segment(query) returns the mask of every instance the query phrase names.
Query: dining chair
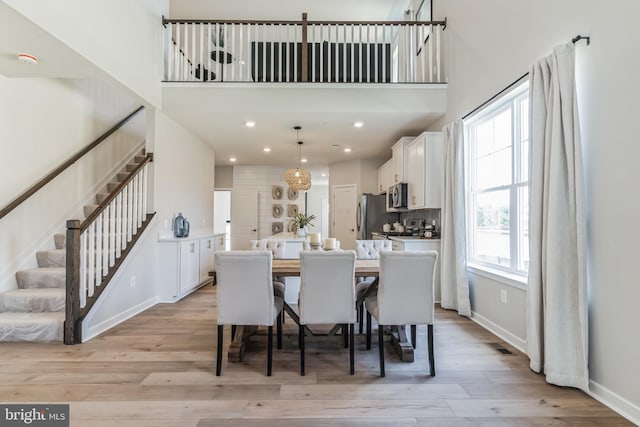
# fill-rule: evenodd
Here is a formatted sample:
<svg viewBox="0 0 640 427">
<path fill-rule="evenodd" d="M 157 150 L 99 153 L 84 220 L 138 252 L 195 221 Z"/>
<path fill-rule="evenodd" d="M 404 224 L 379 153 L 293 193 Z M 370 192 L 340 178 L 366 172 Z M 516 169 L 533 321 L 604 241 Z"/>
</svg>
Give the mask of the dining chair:
<svg viewBox="0 0 640 427">
<path fill-rule="evenodd" d="M 271 251 L 273 259 L 280 259 L 285 257 L 286 241 L 271 239 L 267 240 L 263 239 L 261 240 L 250 240 L 250 249 L 255 251 L 262 250 L 267 250 Z M 274 286 L 274 294 L 283 298 L 285 297 L 285 283 L 284 278 L 275 277 L 273 278 Z"/>
<path fill-rule="evenodd" d="M 283 305 L 283 297 L 274 295 L 274 287 L 272 279 L 272 251 L 227 251 L 215 253 L 215 264 L 218 282 L 217 289 L 217 322 L 218 326 L 216 375 L 220 376 L 221 372 L 223 345 L 223 335 L 224 325 L 232 325 L 232 330 L 237 325 L 268 326 L 267 354 L 267 375 L 271 377 L 272 367 L 272 346 L 273 324 L 276 319 L 277 330 L 278 348 L 282 348 L 282 325 L 281 320 Z"/>
<path fill-rule="evenodd" d="M 378 337 L 380 372 L 381 377 L 385 377 L 383 329 L 385 325 L 411 325 L 412 346 L 416 349 L 416 324 L 427 324 L 428 353 L 431 376 L 435 376 L 435 364 L 433 346 L 434 301 L 434 274 L 438 256 L 436 251 L 411 252 L 399 251 L 382 251 L 380 255 L 380 272 L 377 290 L 365 299 L 365 306 L 367 313 L 367 349 L 370 349 L 371 337 L 371 316 L 375 318 L 378 323 Z"/>
<path fill-rule="evenodd" d="M 358 259 L 379 259 L 381 251 L 392 251 L 392 240 L 356 240 L 356 254 Z M 356 280 L 356 301 L 361 301 L 363 296 L 376 279 L 375 277 L 358 277 Z M 359 327 L 359 333 L 363 334 L 364 314 L 364 309 L 362 301 L 357 308 L 357 311 Z"/>
<path fill-rule="evenodd" d="M 300 375 L 305 375 L 305 325 L 329 323 L 342 324 L 345 344 L 350 350 L 350 374 L 354 375 L 354 324 L 356 319 L 355 308 L 355 297 L 354 280 L 356 251 L 301 251 L 300 256 L 300 269 L 301 281 L 298 306 L 299 316 Z"/>
</svg>

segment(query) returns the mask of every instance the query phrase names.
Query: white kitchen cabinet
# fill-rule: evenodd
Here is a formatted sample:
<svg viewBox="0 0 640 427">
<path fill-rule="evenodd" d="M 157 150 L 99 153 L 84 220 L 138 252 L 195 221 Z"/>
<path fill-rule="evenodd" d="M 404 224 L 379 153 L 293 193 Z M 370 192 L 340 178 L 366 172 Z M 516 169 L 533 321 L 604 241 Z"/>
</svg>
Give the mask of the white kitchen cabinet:
<svg viewBox="0 0 640 427">
<path fill-rule="evenodd" d="M 406 182 L 407 176 L 406 177 L 407 165 L 407 147 L 409 143 L 415 139 L 415 137 L 402 137 L 399 141 L 392 146 L 392 173 L 390 186 L 397 183 Z"/>
<path fill-rule="evenodd" d="M 215 235 L 214 236 L 215 246 L 214 248 L 215 252 L 222 251 L 226 250 L 226 235 L 224 234 L 217 234 Z"/>
<path fill-rule="evenodd" d="M 209 277 L 209 272 L 213 271 L 215 259 L 214 256 L 216 249 L 215 241 L 219 236 L 214 236 L 200 240 L 199 274 L 200 282 L 206 281 Z"/>
<path fill-rule="evenodd" d="M 407 161 L 408 205 L 408 209 L 440 208 L 443 183 L 443 136 L 442 132 L 425 132 L 416 138 L 407 146 Z"/>
<path fill-rule="evenodd" d="M 195 233 L 191 236 L 184 238 L 176 238 L 169 233 L 159 236 L 158 253 L 158 268 L 159 272 L 158 291 L 160 302 L 174 302 L 184 297 L 212 279 L 207 274 L 213 269 L 215 245 L 214 234 L 201 234 Z"/>
<path fill-rule="evenodd" d="M 200 274 L 199 270 L 200 256 L 200 246 L 199 241 L 194 240 L 192 241 L 179 242 L 179 271 L 179 295 L 184 295 L 198 286 L 200 282 Z"/>
<path fill-rule="evenodd" d="M 435 267 L 434 284 L 434 297 L 436 302 L 441 301 L 441 288 L 440 265 L 440 247 L 441 243 L 440 239 L 426 239 L 399 237 L 389 237 L 392 242 L 392 251 L 407 251 L 411 252 L 433 250 L 438 253 L 438 260 Z"/>
<path fill-rule="evenodd" d="M 378 193 L 386 193 L 389 187 L 393 186 L 393 163 L 391 159 L 384 163 L 378 170 Z"/>
</svg>

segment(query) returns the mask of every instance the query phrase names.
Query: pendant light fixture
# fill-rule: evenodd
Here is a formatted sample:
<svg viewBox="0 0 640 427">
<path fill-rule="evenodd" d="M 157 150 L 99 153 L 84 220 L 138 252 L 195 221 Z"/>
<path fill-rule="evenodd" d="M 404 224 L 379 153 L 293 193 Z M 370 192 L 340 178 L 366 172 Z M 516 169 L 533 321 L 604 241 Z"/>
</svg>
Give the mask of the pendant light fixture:
<svg viewBox="0 0 640 427">
<path fill-rule="evenodd" d="M 296 134 L 296 138 L 298 146 L 298 166 L 294 169 L 287 170 L 284 175 L 284 179 L 287 183 L 290 189 L 301 191 L 305 191 L 311 188 L 311 175 L 309 171 L 301 168 L 301 147 L 303 143 L 299 138 L 299 132 L 302 128 L 299 126 L 295 126 Z"/>
</svg>

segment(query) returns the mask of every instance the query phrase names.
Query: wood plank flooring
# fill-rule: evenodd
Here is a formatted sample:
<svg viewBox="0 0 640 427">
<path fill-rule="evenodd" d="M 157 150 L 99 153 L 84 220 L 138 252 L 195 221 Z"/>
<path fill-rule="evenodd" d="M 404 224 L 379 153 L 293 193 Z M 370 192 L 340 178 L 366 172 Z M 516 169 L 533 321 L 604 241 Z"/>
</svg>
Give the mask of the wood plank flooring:
<svg viewBox="0 0 640 427">
<path fill-rule="evenodd" d="M 0 402 L 70 403 L 71 426 L 184 427 L 325 426 L 329 427 L 434 426 L 628 426 L 632 424 L 580 391 L 545 384 L 543 377 L 530 372 L 525 356 L 472 322 L 452 312 L 438 309 L 436 313 L 435 338 L 437 377 L 429 378 L 426 348 L 426 327 L 418 327 L 418 344 L 415 363 L 401 363 L 386 341 L 386 378 L 379 378 L 376 335 L 371 350 L 366 351 L 364 336 L 356 338 L 356 375 L 348 375 L 348 350 L 343 348 L 341 337 L 307 337 L 307 376 L 299 377 L 297 327 L 288 318 L 283 350 L 274 350 L 273 377 L 266 377 L 266 337 L 258 335 L 252 338 L 242 363 L 224 363 L 222 377 L 215 377 L 216 310 L 215 289 L 208 286 L 178 303 L 159 305 L 83 345 L 0 343 Z M 503 355 L 496 350 L 496 343 L 512 351 L 514 355 Z M 225 345 L 229 344 L 230 327 L 225 332 Z"/>
</svg>

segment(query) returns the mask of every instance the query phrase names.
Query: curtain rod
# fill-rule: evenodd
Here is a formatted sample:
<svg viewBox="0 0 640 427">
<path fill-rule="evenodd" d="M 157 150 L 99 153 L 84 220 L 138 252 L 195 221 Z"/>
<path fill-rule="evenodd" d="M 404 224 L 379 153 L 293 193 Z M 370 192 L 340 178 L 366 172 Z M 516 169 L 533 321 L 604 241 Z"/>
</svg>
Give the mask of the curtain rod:
<svg viewBox="0 0 640 427">
<path fill-rule="evenodd" d="M 522 80 L 529 75 L 529 71 L 521 76 L 504 88 L 487 100 L 462 117 L 462 121 L 467 118 L 485 106 L 490 103 L 505 92 L 517 84 Z"/>
<path fill-rule="evenodd" d="M 468 113 L 461 118 L 464 120 L 494 100 L 502 94 L 517 84 L 523 79 L 529 75 L 529 71 L 521 76 L 504 88 L 490 98 Z M 590 38 L 591 37 L 587 36 L 578 35 L 570 40 L 574 44 L 581 40 L 586 40 L 588 46 L 590 43 Z"/>
</svg>

